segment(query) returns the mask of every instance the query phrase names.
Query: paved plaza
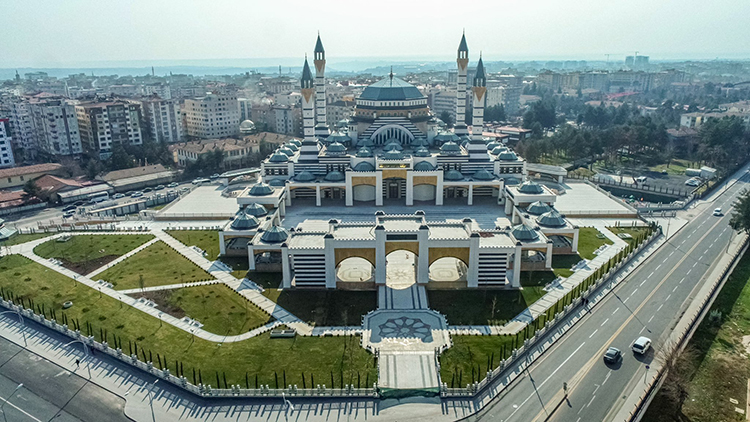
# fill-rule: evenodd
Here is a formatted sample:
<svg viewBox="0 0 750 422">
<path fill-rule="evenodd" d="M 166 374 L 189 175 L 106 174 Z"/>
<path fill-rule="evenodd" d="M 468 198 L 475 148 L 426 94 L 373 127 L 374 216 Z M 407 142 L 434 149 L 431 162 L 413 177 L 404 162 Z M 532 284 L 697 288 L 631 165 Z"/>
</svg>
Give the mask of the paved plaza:
<svg viewBox="0 0 750 422">
<path fill-rule="evenodd" d="M 563 194 L 557 196 L 555 207 L 560 213 L 573 215 L 578 214 L 613 214 L 618 213 L 627 214 L 631 214 L 635 217 L 636 212 L 632 209 L 624 205 L 619 199 L 613 198 L 599 190 L 593 186 L 586 183 L 567 182 L 569 183 L 561 185 L 565 191 Z"/>
<path fill-rule="evenodd" d="M 236 214 L 238 207 L 236 198 L 223 196 L 222 193 L 224 186 L 216 185 L 198 186 L 188 194 L 181 197 L 158 214 L 160 219 L 180 219 L 188 217 L 198 219 L 209 219 L 219 217 L 232 217 Z"/>
</svg>

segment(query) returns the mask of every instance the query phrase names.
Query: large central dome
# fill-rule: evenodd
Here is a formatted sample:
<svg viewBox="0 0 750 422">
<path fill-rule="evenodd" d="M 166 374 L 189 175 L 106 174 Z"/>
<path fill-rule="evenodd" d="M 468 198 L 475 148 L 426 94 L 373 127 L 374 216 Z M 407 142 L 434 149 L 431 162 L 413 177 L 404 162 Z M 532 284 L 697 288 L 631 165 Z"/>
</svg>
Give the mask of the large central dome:
<svg viewBox="0 0 750 422">
<path fill-rule="evenodd" d="M 399 101 L 421 99 L 426 97 L 413 85 L 408 83 L 401 79 L 391 76 L 381 80 L 366 87 L 358 99 L 362 100 L 377 101 Z"/>
</svg>

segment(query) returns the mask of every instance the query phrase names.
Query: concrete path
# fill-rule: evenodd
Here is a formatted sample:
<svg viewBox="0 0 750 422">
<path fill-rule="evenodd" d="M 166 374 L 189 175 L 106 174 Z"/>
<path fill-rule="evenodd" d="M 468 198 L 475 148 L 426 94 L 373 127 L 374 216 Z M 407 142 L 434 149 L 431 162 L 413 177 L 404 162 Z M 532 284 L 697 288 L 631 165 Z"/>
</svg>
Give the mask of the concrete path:
<svg viewBox="0 0 750 422">
<path fill-rule="evenodd" d="M 378 384 L 381 389 L 437 389 L 440 385 L 439 376 L 436 365 L 434 352 L 421 352 L 409 353 L 385 352 L 380 354 L 379 368 L 378 373 Z"/>
<path fill-rule="evenodd" d="M 97 269 L 86 275 L 86 277 L 94 279 L 94 277 L 130 257 L 159 241 L 159 238 L 154 238 L 135 249 L 123 255 L 111 262 Z"/>
<path fill-rule="evenodd" d="M 176 289 L 193 287 L 206 285 L 217 284 L 221 281 L 213 280 L 208 280 L 206 281 L 192 282 L 166 285 L 154 286 L 147 287 L 122 290 L 118 290 L 120 293 L 129 295 L 139 293 L 156 291 L 165 290 L 172 290 Z"/>
</svg>

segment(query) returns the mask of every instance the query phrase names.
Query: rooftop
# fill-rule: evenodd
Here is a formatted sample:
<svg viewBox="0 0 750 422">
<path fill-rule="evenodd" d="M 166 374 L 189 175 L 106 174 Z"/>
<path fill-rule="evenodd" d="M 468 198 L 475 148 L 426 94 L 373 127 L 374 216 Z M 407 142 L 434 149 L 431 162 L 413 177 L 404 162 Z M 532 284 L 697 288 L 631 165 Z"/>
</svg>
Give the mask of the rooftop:
<svg viewBox="0 0 750 422">
<path fill-rule="evenodd" d="M 359 100 L 382 101 L 397 101 L 421 99 L 426 97 L 414 86 L 401 79 L 392 75 L 368 86 L 358 98 Z"/>
<path fill-rule="evenodd" d="M 57 163 L 45 163 L 43 164 L 39 164 L 27 166 L 9 168 L 5 169 L 0 169 L 0 178 L 8 178 L 25 175 L 32 174 L 42 173 L 53 172 L 60 170 L 63 166 Z"/>
</svg>

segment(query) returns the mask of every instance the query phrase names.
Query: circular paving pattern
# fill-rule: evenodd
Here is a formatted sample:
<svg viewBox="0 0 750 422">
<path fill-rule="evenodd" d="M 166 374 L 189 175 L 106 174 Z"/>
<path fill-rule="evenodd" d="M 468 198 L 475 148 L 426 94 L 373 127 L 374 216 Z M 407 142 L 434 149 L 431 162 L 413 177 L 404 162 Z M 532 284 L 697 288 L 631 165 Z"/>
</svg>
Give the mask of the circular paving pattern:
<svg viewBox="0 0 750 422">
<path fill-rule="evenodd" d="M 413 337 L 429 341 L 431 338 L 431 326 L 425 323 L 419 319 L 406 317 L 399 317 L 401 318 L 389 319 L 378 327 L 380 331 L 380 336 L 384 338 L 389 337 Z"/>
</svg>

